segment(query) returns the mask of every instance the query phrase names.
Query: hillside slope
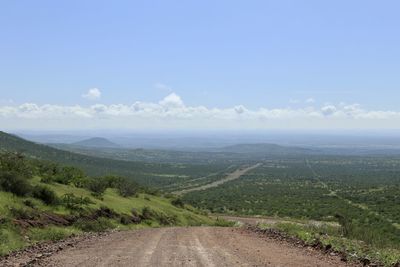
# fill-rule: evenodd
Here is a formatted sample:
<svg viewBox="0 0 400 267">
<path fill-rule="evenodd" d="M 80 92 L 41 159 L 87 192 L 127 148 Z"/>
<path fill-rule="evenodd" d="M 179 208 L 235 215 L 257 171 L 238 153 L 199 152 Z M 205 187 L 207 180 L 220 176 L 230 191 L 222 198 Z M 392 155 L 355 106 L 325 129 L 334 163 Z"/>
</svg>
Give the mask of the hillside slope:
<svg viewBox="0 0 400 267">
<path fill-rule="evenodd" d="M 155 187 L 160 187 L 165 183 L 169 183 L 177 177 L 191 175 L 199 174 L 199 170 L 205 167 L 196 165 L 195 166 L 171 164 L 152 163 L 118 160 L 103 158 L 80 154 L 62 150 L 44 145 L 28 141 L 16 136 L 9 134 L 0 131 L 0 152 L 4 151 L 19 152 L 33 158 L 55 162 L 61 164 L 74 166 L 82 169 L 90 175 L 95 176 L 99 176 L 112 174 L 124 176 L 132 179 L 143 185 Z M 213 170 L 209 165 L 208 169 Z M 213 168 L 219 168 L 217 165 Z"/>
</svg>

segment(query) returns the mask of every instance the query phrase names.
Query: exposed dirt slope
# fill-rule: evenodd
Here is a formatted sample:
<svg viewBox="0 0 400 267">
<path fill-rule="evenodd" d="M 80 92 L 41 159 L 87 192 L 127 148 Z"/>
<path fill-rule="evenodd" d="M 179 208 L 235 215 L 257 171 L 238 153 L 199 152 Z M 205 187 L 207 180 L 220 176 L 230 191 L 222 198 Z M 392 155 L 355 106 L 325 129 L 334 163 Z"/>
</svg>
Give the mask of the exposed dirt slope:
<svg viewBox="0 0 400 267">
<path fill-rule="evenodd" d="M 256 234 L 241 228 L 197 227 L 189 228 L 168 228 L 150 229 L 128 232 L 119 232 L 98 238 L 85 240 L 72 247 L 67 248 L 48 257 L 37 261 L 33 266 L 140 266 L 205 266 L 209 267 L 216 266 L 294 266 L 298 267 L 313 266 L 348 266 L 336 257 L 327 256 L 311 249 L 299 248 L 287 243 L 261 237 Z"/>
</svg>

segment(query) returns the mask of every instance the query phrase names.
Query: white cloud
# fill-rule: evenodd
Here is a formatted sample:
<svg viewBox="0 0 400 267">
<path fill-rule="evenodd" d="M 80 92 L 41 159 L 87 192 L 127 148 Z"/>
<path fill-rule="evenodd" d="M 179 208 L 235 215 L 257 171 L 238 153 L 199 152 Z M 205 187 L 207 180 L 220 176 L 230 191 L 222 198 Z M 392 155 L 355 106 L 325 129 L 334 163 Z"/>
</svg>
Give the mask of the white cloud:
<svg viewBox="0 0 400 267">
<path fill-rule="evenodd" d="M 205 129 L 246 129 L 279 128 L 283 129 L 298 128 L 396 128 L 400 128 L 400 112 L 388 110 L 367 110 L 358 104 L 326 104 L 320 107 L 292 108 L 278 108 L 270 109 L 266 107 L 255 109 L 249 109 L 242 105 L 225 108 L 211 108 L 203 106 L 187 106 L 178 94 L 172 93 L 157 103 L 151 102 L 136 102 L 128 105 L 124 104 L 115 104 L 109 105 L 97 104 L 88 106 L 40 105 L 33 103 L 27 103 L 19 105 L 12 104 L 0 105 L 0 125 L 4 128 L 12 129 L 23 128 L 61 129 L 110 128 L 124 129 L 145 128 L 171 128 L 176 129 L 185 128 L 194 129 L 198 128 Z"/>
<path fill-rule="evenodd" d="M 92 88 L 90 89 L 89 89 L 87 93 L 82 95 L 83 98 L 90 100 L 95 100 L 100 99 L 102 94 L 100 90 L 97 88 Z"/>
<path fill-rule="evenodd" d="M 181 97 L 174 93 L 171 93 L 171 94 L 167 96 L 162 100 L 158 103 L 162 106 L 168 108 L 179 108 L 184 107 L 184 104 L 181 98 Z"/>
</svg>

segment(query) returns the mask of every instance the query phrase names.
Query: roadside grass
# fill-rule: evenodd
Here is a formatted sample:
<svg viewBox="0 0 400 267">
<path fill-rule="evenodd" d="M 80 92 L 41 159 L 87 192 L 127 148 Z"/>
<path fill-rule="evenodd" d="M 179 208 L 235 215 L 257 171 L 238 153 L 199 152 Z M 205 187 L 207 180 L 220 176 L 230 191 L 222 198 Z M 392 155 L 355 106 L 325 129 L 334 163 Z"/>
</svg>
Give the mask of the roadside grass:
<svg viewBox="0 0 400 267">
<path fill-rule="evenodd" d="M 0 256 L 3 255 L 10 253 L 12 251 L 17 250 L 22 248 L 26 245 L 26 241 L 22 236 L 19 231 L 16 227 L 10 224 L 4 224 L 0 225 Z"/>
<path fill-rule="evenodd" d="M 125 198 L 120 196 L 116 190 L 108 188 L 102 196 L 101 198 L 96 198 L 88 191 L 84 189 L 66 185 L 55 183 L 46 186 L 52 189 L 60 196 L 71 193 L 79 197 L 89 197 L 95 203 L 88 206 L 91 208 L 99 208 L 102 206 L 106 206 L 118 213 L 125 214 L 131 214 L 132 209 L 139 211 L 146 207 L 148 207 L 157 212 L 163 213 L 177 217 L 177 225 L 181 226 L 212 225 L 214 221 L 190 206 L 184 209 L 175 206 L 171 204 L 171 200 L 169 199 L 157 196 L 145 194 L 139 194 L 135 197 L 129 197 Z M 56 212 L 60 214 L 66 214 L 69 212 L 62 207 L 56 207 Z M 41 184 L 39 176 L 33 179 L 33 184 Z"/>
<path fill-rule="evenodd" d="M 82 230 L 79 229 L 75 227 L 66 227 L 48 226 L 50 227 L 42 228 L 33 228 L 29 229 L 27 235 L 32 243 L 34 243 L 46 241 L 58 241 L 64 239 L 73 235 L 76 235 L 82 233 Z"/>
<path fill-rule="evenodd" d="M 321 223 L 317 225 L 315 224 L 303 224 L 292 222 L 283 222 L 285 223 L 269 224 L 261 224 L 257 226 L 261 229 L 276 229 L 290 236 L 295 237 L 303 241 L 308 245 L 315 245 L 319 243 L 325 247 L 337 252 L 342 253 L 350 260 L 356 261 L 362 259 L 366 259 L 372 262 L 376 262 L 384 265 L 385 266 L 394 266 L 400 262 L 400 249 L 371 246 L 362 241 L 346 238 L 341 235 L 340 227 L 328 223 L 328 224 Z"/>
</svg>

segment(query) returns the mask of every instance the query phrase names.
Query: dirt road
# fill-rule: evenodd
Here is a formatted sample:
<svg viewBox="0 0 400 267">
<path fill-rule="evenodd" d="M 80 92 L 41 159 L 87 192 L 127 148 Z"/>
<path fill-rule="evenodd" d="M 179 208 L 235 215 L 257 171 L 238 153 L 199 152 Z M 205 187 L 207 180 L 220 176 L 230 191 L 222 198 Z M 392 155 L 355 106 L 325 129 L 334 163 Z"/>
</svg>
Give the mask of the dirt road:
<svg viewBox="0 0 400 267">
<path fill-rule="evenodd" d="M 247 173 L 252 170 L 262 165 L 263 164 L 259 163 L 252 166 L 246 168 L 242 168 L 235 171 L 229 174 L 225 177 L 217 181 L 204 185 L 192 188 L 179 191 L 175 192 L 172 193 L 177 194 L 179 194 L 180 195 L 195 191 L 205 190 L 210 188 L 217 187 L 227 182 L 238 179 L 239 178 Z"/>
<path fill-rule="evenodd" d="M 313 266 L 348 266 L 338 258 L 324 255 L 317 251 L 296 247 L 290 244 L 266 238 L 261 238 L 255 233 L 242 228 L 197 227 L 189 228 L 168 228 L 150 229 L 128 232 L 118 232 L 102 238 L 84 241 L 73 247 L 63 250 L 35 264 L 42 266 L 118 266 L 162 266 L 203 266 L 207 267 L 234 266 L 294 266 L 298 267 Z"/>
</svg>

